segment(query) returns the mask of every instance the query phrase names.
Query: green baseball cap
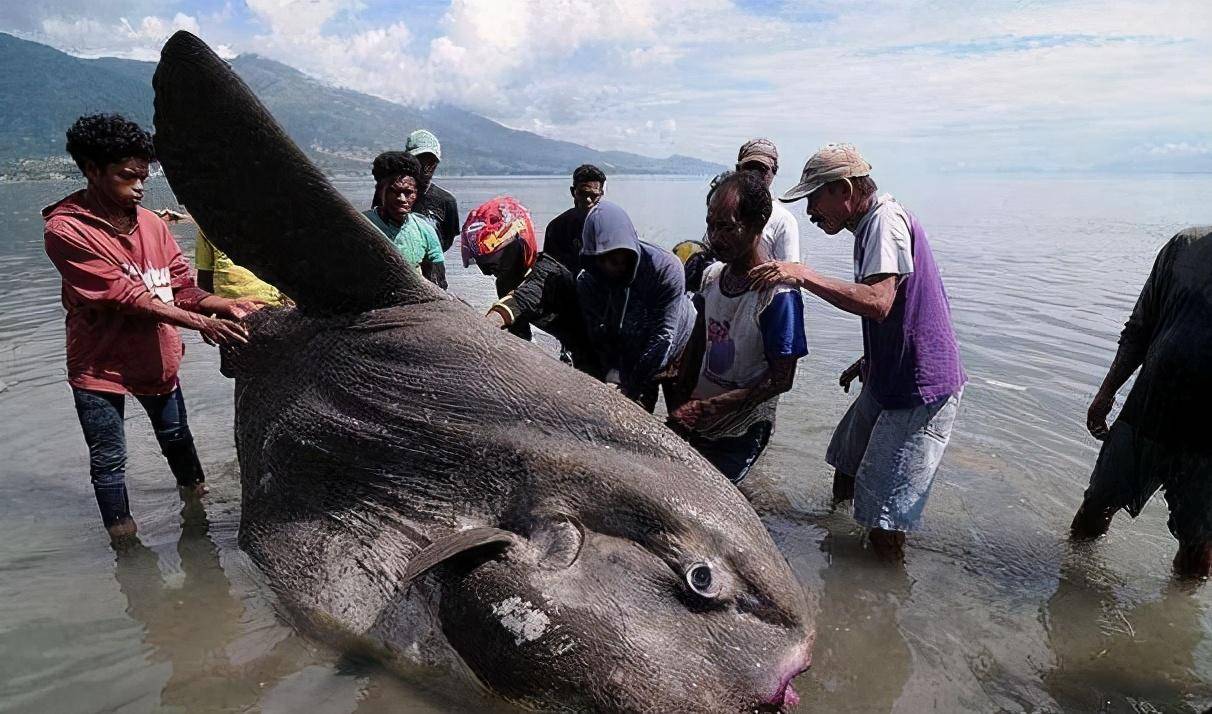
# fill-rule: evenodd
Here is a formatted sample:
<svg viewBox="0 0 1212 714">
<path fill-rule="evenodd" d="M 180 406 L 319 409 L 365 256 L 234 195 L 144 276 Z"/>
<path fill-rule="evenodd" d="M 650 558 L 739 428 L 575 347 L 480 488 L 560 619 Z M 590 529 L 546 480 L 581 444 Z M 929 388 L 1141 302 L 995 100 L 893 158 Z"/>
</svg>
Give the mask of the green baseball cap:
<svg viewBox="0 0 1212 714">
<path fill-rule="evenodd" d="M 440 143 L 435 135 L 430 131 L 423 129 L 418 129 L 410 134 L 406 140 L 405 151 L 415 156 L 427 153 L 431 154 L 440 161 L 441 159 L 441 148 Z"/>
</svg>

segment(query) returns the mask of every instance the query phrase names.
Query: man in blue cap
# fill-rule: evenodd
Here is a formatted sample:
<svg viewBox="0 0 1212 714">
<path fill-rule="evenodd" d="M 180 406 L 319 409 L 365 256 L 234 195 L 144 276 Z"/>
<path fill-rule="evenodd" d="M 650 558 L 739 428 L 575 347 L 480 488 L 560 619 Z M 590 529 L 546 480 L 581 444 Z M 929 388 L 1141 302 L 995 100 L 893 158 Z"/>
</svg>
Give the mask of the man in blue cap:
<svg viewBox="0 0 1212 714">
<path fill-rule="evenodd" d="M 418 129 L 408 136 L 404 151 L 413 155 L 420 162 L 422 171 L 418 183 L 418 198 L 412 212 L 430 221 L 435 228 L 443 251 L 448 250 L 461 231 L 460 220 L 456 199 L 451 193 L 432 182 L 433 174 L 441 160 L 441 146 L 436 136 L 428 130 Z"/>
</svg>

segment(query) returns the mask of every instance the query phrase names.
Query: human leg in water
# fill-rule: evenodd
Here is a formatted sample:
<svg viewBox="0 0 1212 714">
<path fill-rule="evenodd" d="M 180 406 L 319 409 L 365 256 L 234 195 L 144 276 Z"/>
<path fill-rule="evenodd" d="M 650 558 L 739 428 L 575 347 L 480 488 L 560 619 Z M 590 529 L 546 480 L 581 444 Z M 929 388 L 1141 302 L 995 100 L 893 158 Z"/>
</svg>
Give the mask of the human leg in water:
<svg viewBox="0 0 1212 714">
<path fill-rule="evenodd" d="M 834 474 L 832 491 L 833 505 L 836 506 L 845 501 L 853 500 L 855 491 L 855 480 L 854 476 L 843 473 L 840 469 L 836 469 Z"/>
<path fill-rule="evenodd" d="M 1111 525 L 1114 514 L 1119 510 L 1119 506 L 1109 505 L 1087 495 L 1073 518 L 1070 529 L 1071 539 L 1080 541 L 1097 539 L 1107 533 Z"/>
<path fill-rule="evenodd" d="M 1180 541 L 1180 545 L 1173 562 L 1173 567 L 1176 575 L 1182 578 L 1205 578 L 1212 577 L 1212 542 L 1206 541 L 1191 543 L 1184 543 Z"/>
<path fill-rule="evenodd" d="M 873 551 L 879 559 L 888 562 L 898 563 L 904 560 L 904 548 L 906 537 L 905 532 L 876 528 L 872 528 L 867 535 L 872 547 Z"/>
<path fill-rule="evenodd" d="M 126 454 L 124 428 L 124 395 L 73 388 L 74 402 L 89 452 L 91 480 L 103 522 L 112 540 L 117 541 L 133 537 L 138 529 L 130 513 L 130 506 L 125 480 Z"/>
<path fill-rule="evenodd" d="M 187 415 L 182 392 L 179 387 L 166 395 L 141 396 L 137 397 L 151 418 L 157 440 L 175 478 L 183 498 L 201 497 L 208 492 L 202 467 L 198 458 L 192 435 L 188 426 Z"/>
</svg>

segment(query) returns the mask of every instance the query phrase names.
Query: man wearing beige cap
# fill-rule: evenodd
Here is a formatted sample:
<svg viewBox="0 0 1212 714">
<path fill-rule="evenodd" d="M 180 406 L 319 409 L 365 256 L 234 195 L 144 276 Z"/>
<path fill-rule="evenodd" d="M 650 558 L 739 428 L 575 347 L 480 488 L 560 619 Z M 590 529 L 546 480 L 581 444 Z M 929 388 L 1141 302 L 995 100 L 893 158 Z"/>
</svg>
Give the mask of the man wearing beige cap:
<svg viewBox="0 0 1212 714">
<path fill-rule="evenodd" d="M 762 234 L 762 246 L 768 260 L 787 262 L 800 262 L 799 232 L 798 223 L 789 210 L 776 201 Z M 778 155 L 776 145 L 768 138 L 755 138 L 744 143 L 739 149 L 736 166 L 736 171 L 749 171 L 758 174 L 769 189 L 778 170 Z"/>
<path fill-rule="evenodd" d="M 859 523 L 867 527 L 873 548 L 881 557 L 900 560 L 906 531 L 918 529 L 933 480 L 952 430 L 966 378 L 951 322 L 948 300 L 926 234 L 917 219 L 889 195 L 877 196 L 870 166 L 853 146 L 831 144 L 818 151 L 806 163 L 799 183 L 779 199 L 784 202 L 807 201 L 806 211 L 811 221 L 831 236 L 847 228 L 854 236 L 854 282 L 828 277 L 805 265 L 773 261 L 752 269 L 751 276 L 760 284 L 788 283 L 806 289 L 842 310 L 861 316 L 865 355 L 842 373 L 839 382 L 847 392 L 855 376 L 865 385 L 835 430 L 825 460 L 835 467 L 834 499 L 854 499 L 854 516 Z"/>
</svg>

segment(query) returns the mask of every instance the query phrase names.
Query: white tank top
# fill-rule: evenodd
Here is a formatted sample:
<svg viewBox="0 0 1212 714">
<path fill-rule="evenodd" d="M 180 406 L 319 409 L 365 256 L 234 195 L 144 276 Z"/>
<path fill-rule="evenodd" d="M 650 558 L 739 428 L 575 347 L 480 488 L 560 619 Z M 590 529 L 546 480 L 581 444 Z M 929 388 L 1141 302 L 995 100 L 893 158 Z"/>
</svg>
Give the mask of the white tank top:
<svg viewBox="0 0 1212 714">
<path fill-rule="evenodd" d="M 748 290 L 736 296 L 727 295 L 721 290 L 720 279 L 726 264 L 716 263 L 705 269 L 700 293 L 703 299 L 707 341 L 698 380 L 692 395 L 694 399 L 707 399 L 732 390 L 751 387 L 761 382 L 769 369 L 759 319 L 763 310 L 770 305 L 776 295 L 795 289 L 784 285 L 758 290 Z M 742 435 L 754 424 L 761 421 L 773 422 L 778 399 L 777 395 L 748 410 L 739 412 L 701 432 L 702 437 L 717 438 Z"/>
</svg>

